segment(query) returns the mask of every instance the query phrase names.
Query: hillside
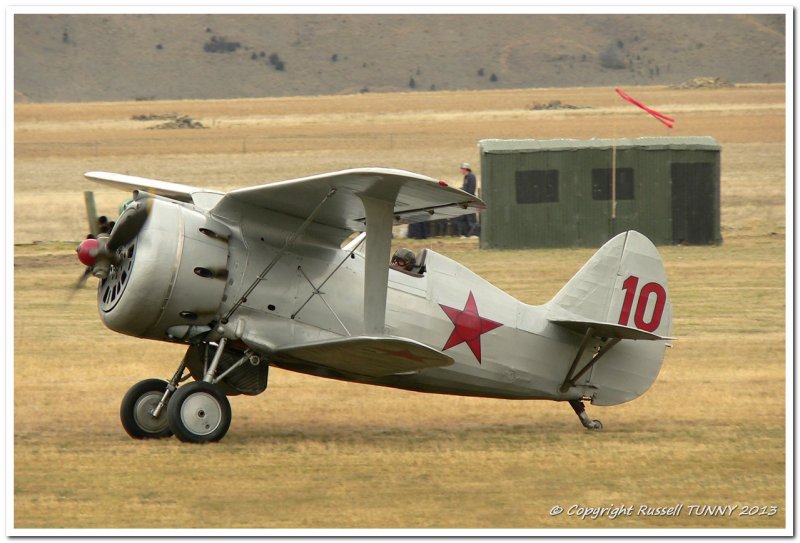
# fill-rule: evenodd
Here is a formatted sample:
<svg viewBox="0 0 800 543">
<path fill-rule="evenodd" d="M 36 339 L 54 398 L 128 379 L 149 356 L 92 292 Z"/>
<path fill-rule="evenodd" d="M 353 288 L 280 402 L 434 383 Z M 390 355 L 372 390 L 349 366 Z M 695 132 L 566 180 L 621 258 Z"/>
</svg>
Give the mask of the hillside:
<svg viewBox="0 0 800 543">
<path fill-rule="evenodd" d="M 216 99 L 413 90 L 417 91 L 633 85 L 674 85 L 699 76 L 716 76 L 735 83 L 785 81 L 785 15 L 192 15 L 18 15 L 14 16 L 15 100 L 38 102 L 69 102 L 182 99 Z"/>
</svg>

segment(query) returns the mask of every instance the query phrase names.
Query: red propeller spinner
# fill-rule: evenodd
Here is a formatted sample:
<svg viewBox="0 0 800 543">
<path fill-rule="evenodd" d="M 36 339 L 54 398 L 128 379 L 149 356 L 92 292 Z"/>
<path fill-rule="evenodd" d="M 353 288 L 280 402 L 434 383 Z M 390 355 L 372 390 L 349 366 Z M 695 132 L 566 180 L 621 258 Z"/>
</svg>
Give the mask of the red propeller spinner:
<svg viewBox="0 0 800 543">
<path fill-rule="evenodd" d="M 84 239 L 76 249 L 77 255 L 80 262 L 89 267 L 93 267 L 95 263 L 99 248 L 99 243 L 97 239 Z"/>
</svg>

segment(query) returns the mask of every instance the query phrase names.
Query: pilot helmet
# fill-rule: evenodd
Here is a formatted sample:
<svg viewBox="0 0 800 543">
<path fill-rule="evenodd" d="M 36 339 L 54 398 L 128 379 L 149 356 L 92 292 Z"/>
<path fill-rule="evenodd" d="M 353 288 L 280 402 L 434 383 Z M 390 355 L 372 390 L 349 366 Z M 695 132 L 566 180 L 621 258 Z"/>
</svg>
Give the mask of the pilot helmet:
<svg viewBox="0 0 800 543">
<path fill-rule="evenodd" d="M 406 248 L 399 248 L 395 253 L 392 259 L 392 264 L 396 265 L 403 268 L 407 270 L 411 270 L 415 264 L 416 260 L 414 252 Z"/>
</svg>

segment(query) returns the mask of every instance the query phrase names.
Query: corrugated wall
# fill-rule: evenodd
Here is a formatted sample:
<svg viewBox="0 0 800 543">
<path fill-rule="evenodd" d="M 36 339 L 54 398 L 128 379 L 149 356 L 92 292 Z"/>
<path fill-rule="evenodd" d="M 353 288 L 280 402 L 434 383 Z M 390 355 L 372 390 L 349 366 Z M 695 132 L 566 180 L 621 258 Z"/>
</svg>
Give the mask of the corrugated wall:
<svg viewBox="0 0 800 543">
<path fill-rule="evenodd" d="M 633 199 L 618 199 L 616 220 L 611 219 L 611 201 L 592 199 L 592 169 L 610 170 L 612 162 L 612 148 L 592 139 L 584 148 L 577 142 L 555 141 L 552 149 L 545 142 L 536 142 L 527 149 L 520 140 L 514 140 L 506 150 L 498 140 L 482 146 L 481 160 L 482 195 L 488 206 L 482 218 L 481 246 L 489 248 L 557 247 L 574 246 L 598 247 L 617 233 L 631 229 L 638 230 L 658 244 L 673 244 L 672 163 L 713 163 L 715 199 L 710 210 L 715 230 L 712 242 L 719 243 L 719 148 L 711 138 L 661 139 L 647 138 L 647 144 L 627 139 L 616 151 L 616 170 L 630 168 L 633 175 Z M 516 189 L 517 172 L 558 170 L 558 202 L 518 203 Z"/>
</svg>

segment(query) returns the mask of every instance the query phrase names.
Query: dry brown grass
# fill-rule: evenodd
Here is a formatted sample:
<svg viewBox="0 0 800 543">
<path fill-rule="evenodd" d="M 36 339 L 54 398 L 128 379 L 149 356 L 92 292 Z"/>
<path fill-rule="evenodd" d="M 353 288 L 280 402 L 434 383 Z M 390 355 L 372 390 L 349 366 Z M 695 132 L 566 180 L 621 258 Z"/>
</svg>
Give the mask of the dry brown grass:
<svg viewBox="0 0 800 543">
<path fill-rule="evenodd" d="M 633 94 L 639 99 L 678 118 L 672 132 L 638 109 L 620 100 L 611 89 L 520 90 L 485 92 L 411 93 L 312 98 L 212 101 L 104 103 L 83 105 L 29 104 L 15 106 L 15 241 L 82 239 L 85 228 L 81 190 L 95 189 L 100 207 L 114 214 L 122 196 L 117 190 L 101 188 L 83 179 L 82 174 L 90 170 L 106 170 L 224 189 L 313 174 L 356 165 L 389 166 L 417 171 L 461 185 L 457 165 L 465 160 L 479 166 L 478 140 L 488 138 L 568 138 L 711 135 L 723 144 L 723 198 L 736 198 L 723 207 L 727 213 L 747 204 L 746 196 L 762 196 L 761 182 L 784 184 L 783 170 L 773 165 L 784 157 L 784 85 L 755 85 L 735 89 L 679 91 L 643 87 Z M 187 114 L 213 128 L 205 130 L 146 130 L 157 122 L 131 121 L 132 115 L 170 112 Z M 555 99 L 592 110 L 530 111 L 530 104 Z M 782 216 L 763 218 L 781 224 Z M 778 172 L 765 180 L 764 172 Z"/>
<path fill-rule="evenodd" d="M 170 375 L 183 351 L 179 347 L 122 337 L 102 328 L 89 286 L 68 300 L 69 287 L 81 272 L 68 243 L 28 244 L 33 240 L 79 239 L 86 228 L 80 190 L 95 189 L 101 209 L 112 214 L 124 193 L 95 187 L 80 178 L 83 171 L 101 169 L 224 188 L 360 165 L 400 166 L 458 183 L 457 163 L 466 159 L 478 164 L 476 141 L 488 137 L 609 137 L 615 123 L 617 136 L 665 135 L 659 124 L 635 110 L 619 106 L 612 89 L 570 89 L 247 101 L 16 106 L 15 197 L 15 274 L 14 523 L 16 528 L 572 528 L 784 527 L 786 523 L 785 180 L 783 85 L 713 91 L 637 90 L 633 95 L 678 117 L 678 135 L 713 135 L 723 144 L 723 246 L 662 248 L 675 309 L 675 344 L 652 391 L 628 405 L 589 411 L 606 423 L 603 433 L 585 433 L 567 405 L 426 395 L 324 380 L 273 369 L 267 394 L 256 398 L 232 398 L 235 421 L 223 442 L 194 448 L 174 441 L 140 442 L 129 440 L 118 424 L 118 403 L 128 387 L 141 378 Z M 415 242 L 448 254 L 527 303 L 546 302 L 589 256 L 592 250 L 480 251 L 474 242 L 440 239 Z M 678 504 L 778 505 L 779 513 L 771 517 L 641 517 L 589 520 L 547 514 L 552 506 L 671 505 Z M 216 126 L 204 131 L 151 131 L 127 120 L 133 113 L 184 112 Z M 548 99 L 595 107 L 591 110 L 545 114 L 523 110 L 526 104 Z"/>
</svg>

